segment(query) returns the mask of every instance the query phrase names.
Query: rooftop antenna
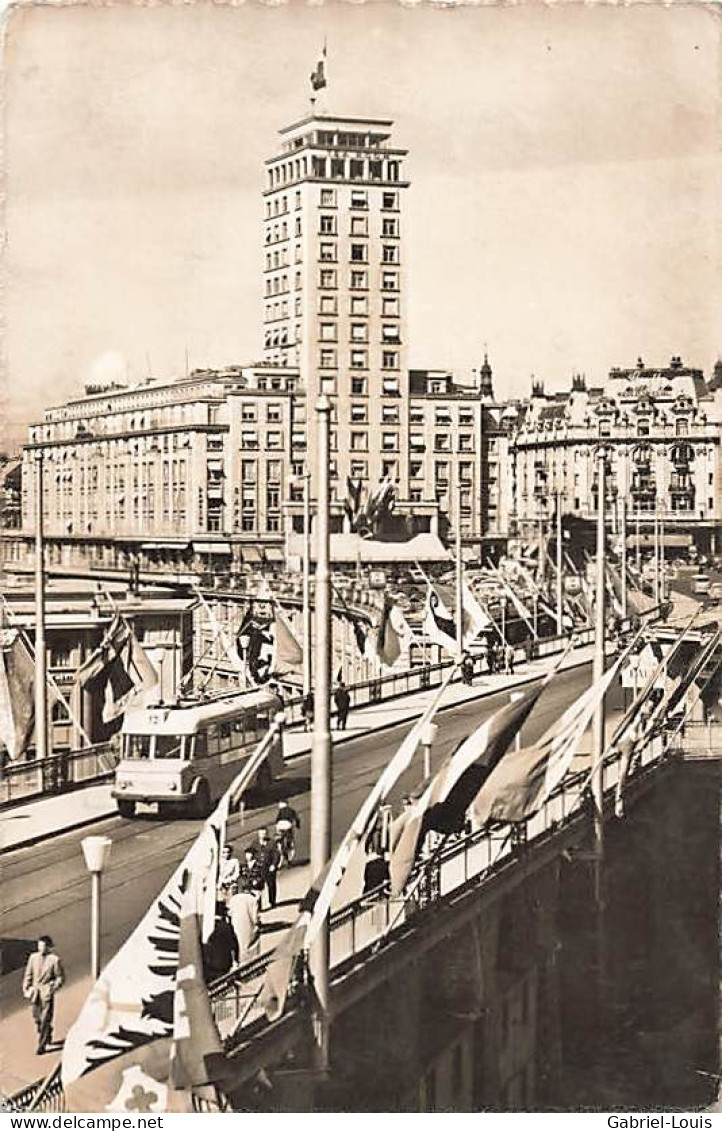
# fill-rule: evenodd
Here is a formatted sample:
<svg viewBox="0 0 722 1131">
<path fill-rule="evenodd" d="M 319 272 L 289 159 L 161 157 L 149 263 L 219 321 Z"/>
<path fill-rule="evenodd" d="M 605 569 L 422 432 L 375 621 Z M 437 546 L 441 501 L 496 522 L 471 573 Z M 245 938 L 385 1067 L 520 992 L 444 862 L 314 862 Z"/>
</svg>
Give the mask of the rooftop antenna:
<svg viewBox="0 0 722 1131">
<path fill-rule="evenodd" d="M 185 347 L 185 377 L 188 378 L 189 374 L 189 355 L 188 346 L 186 342 Z"/>
</svg>

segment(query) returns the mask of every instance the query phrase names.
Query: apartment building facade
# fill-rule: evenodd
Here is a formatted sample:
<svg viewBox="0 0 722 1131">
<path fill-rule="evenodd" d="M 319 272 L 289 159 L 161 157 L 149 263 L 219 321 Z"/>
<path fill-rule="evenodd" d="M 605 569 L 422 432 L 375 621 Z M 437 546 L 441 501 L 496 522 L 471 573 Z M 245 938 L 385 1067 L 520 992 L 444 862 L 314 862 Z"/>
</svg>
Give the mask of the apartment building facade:
<svg viewBox="0 0 722 1131">
<path fill-rule="evenodd" d="M 613 368 L 603 386 L 588 389 L 584 377 L 576 376 L 569 391 L 546 395 L 542 383 L 534 382 L 531 398 L 521 406 L 511 442 L 514 514 L 521 532 L 528 534 L 550 519 L 557 497 L 561 497 L 563 512 L 595 519 L 598 505 L 597 464 L 600 445 L 606 452 L 609 489 L 607 503 L 611 522 L 620 523 L 620 506 L 625 502 L 627 528 L 631 536 L 648 540 L 656 516 L 664 525 L 669 548 L 683 549 L 694 544 L 702 551 L 716 553 L 722 545 L 722 382 L 705 379 L 702 370 L 686 366 L 677 356 L 665 367 L 650 367 L 640 359 L 634 368 Z"/>
</svg>

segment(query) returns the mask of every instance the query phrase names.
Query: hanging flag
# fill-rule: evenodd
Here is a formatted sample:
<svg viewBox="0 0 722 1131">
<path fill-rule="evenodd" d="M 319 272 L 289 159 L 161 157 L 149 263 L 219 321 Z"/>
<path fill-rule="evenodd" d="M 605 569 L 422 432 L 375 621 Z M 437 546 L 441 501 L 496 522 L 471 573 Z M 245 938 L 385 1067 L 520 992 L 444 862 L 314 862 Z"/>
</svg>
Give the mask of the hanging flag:
<svg viewBox="0 0 722 1131">
<path fill-rule="evenodd" d="M 104 701 L 102 719 L 106 724 L 121 717 L 132 700 L 138 702 L 140 696 L 153 691 L 159 683 L 159 675 L 137 639 L 129 622 L 116 614 L 106 634 L 98 648 L 89 656 L 77 671 L 76 679 L 80 685 L 103 693 Z"/>
<path fill-rule="evenodd" d="M 189 1110 L 189 1086 L 220 1079 L 220 1049 L 200 971 L 200 943 L 208 934 L 207 907 L 215 907 L 219 857 L 229 811 L 249 786 L 279 733 L 275 721 L 205 824 L 186 855 L 131 935 L 100 975 L 66 1037 L 62 1057 L 62 1080 L 69 1110 L 76 1112 Z"/>
<path fill-rule="evenodd" d="M 34 729 L 34 698 L 35 664 L 25 640 L 19 631 L 7 628 L 0 630 L 0 745 L 6 746 L 8 761 L 18 761 L 25 752 L 31 740 Z"/>
<path fill-rule="evenodd" d="M 446 760 L 418 799 L 393 822 L 391 830 L 391 850 L 390 867 L 392 896 L 402 892 L 427 832 L 433 831 L 445 834 L 462 831 L 466 811 L 486 779 L 503 756 L 528 717 L 543 691 L 556 673 L 561 663 L 561 658 L 545 678 L 523 692 L 519 700 L 510 702 L 495 712 L 464 740 Z"/>
<path fill-rule="evenodd" d="M 463 643 L 466 647 L 475 641 L 481 633 L 495 626 L 492 618 L 473 593 L 466 581 L 462 581 L 462 598 L 463 620 L 462 624 L 464 636 Z"/>
<path fill-rule="evenodd" d="M 280 608 L 276 606 L 274 622 L 274 642 L 273 675 L 280 677 L 298 673 L 303 667 L 303 649 L 289 621 Z"/>
<path fill-rule="evenodd" d="M 514 822 L 522 821 L 536 811 L 567 773 L 587 728 L 599 704 L 617 673 L 621 659 L 617 659 L 610 669 L 564 712 L 562 716 L 533 746 L 512 752 L 502 759 L 483 784 L 471 807 L 474 818 L 480 826 L 491 820 Z"/>
<path fill-rule="evenodd" d="M 434 643 L 438 644 L 452 655 L 456 653 L 457 646 L 456 635 L 456 626 L 453 614 L 441 595 L 439 588 L 428 582 L 427 587 L 426 604 L 423 625 L 424 634 Z"/>
<path fill-rule="evenodd" d="M 361 480 L 355 481 L 347 476 L 347 493 L 344 505 L 345 514 L 348 520 L 351 532 L 355 532 L 358 519 L 362 511 L 362 500 L 363 484 Z"/>
<path fill-rule="evenodd" d="M 275 640 L 273 627 L 271 623 L 256 616 L 252 604 L 246 609 L 236 636 L 236 647 L 250 681 L 257 686 L 267 683 L 274 671 L 275 653 Z"/>
<path fill-rule="evenodd" d="M 310 81 L 314 94 L 327 86 L 327 73 L 326 69 L 327 61 L 327 52 L 326 43 L 324 42 L 323 50 L 314 70 L 310 76 Z"/>
<path fill-rule="evenodd" d="M 365 842 L 376 818 L 377 811 L 410 763 L 419 746 L 422 732 L 437 710 L 456 669 L 455 664 L 450 669 L 427 708 L 407 735 L 365 799 L 331 860 L 310 886 L 302 903 L 299 917 L 293 926 L 283 937 L 266 972 L 261 1000 L 265 1002 L 269 1017 L 277 1017 L 282 1010 L 288 990 L 288 979 L 300 952 L 311 944 L 328 914 L 333 897 L 358 847 Z"/>
<path fill-rule="evenodd" d="M 392 667 L 402 653 L 402 640 L 392 620 L 392 615 L 396 607 L 387 595 L 386 595 L 378 626 L 372 632 L 369 638 L 372 642 L 373 652 L 383 666 Z"/>
</svg>

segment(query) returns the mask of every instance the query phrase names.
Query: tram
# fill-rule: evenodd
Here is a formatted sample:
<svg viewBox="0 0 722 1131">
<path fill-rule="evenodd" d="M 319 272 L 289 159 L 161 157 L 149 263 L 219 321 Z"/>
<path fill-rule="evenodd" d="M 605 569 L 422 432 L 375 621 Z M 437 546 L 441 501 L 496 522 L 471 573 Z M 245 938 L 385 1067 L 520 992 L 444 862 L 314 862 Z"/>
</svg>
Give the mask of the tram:
<svg viewBox="0 0 722 1131">
<path fill-rule="evenodd" d="M 271 691 L 261 689 L 250 692 L 237 692 L 205 700 L 190 698 L 171 703 L 127 710 L 121 732 L 122 742 L 121 759 L 116 768 L 112 794 L 121 817 L 133 818 L 138 803 L 155 805 L 163 815 L 182 814 L 204 819 L 211 810 L 213 802 L 223 793 L 270 727 L 276 713 L 282 709 L 281 699 Z M 284 767 L 282 737 L 279 733 L 252 784 L 264 790 Z"/>
</svg>

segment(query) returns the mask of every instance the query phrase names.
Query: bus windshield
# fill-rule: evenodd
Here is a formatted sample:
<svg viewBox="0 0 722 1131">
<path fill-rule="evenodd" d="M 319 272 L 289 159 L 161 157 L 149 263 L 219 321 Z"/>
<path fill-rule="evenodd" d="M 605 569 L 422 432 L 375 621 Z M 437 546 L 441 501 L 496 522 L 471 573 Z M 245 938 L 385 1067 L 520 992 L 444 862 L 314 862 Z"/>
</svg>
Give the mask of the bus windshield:
<svg viewBox="0 0 722 1131">
<path fill-rule="evenodd" d="M 152 736 L 148 735 L 132 735 L 126 737 L 125 757 L 129 759 L 176 759 L 187 758 L 191 739 L 185 736 L 165 735 Z"/>
</svg>

